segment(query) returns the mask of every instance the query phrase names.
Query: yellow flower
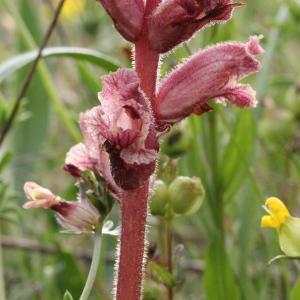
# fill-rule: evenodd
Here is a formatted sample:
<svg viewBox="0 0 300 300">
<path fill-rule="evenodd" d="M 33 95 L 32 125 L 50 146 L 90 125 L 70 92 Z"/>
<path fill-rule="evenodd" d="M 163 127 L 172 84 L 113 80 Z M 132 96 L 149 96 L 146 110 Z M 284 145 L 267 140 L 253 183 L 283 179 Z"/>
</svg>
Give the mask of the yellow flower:
<svg viewBox="0 0 300 300">
<path fill-rule="evenodd" d="M 270 215 L 263 216 L 261 222 L 261 227 L 265 227 L 278 228 L 285 223 L 287 217 L 291 217 L 288 210 L 283 202 L 279 199 L 275 197 L 271 197 L 266 200 L 264 208 L 266 209 L 266 210 Z"/>
<path fill-rule="evenodd" d="M 86 2 L 86 0 L 66 0 L 63 6 L 61 14 L 62 17 L 67 19 L 71 19 L 78 16 L 83 10 L 85 6 Z M 58 0 L 54 0 L 54 3 L 57 4 L 58 2 Z"/>
<path fill-rule="evenodd" d="M 279 242 L 281 250 L 289 257 L 300 257 L 300 218 L 292 217 L 289 212 L 284 203 L 279 199 L 275 197 L 271 197 L 266 200 L 264 208 L 269 214 L 262 217 L 261 222 L 261 227 L 269 227 L 277 229 L 278 234 L 279 238 Z"/>
</svg>

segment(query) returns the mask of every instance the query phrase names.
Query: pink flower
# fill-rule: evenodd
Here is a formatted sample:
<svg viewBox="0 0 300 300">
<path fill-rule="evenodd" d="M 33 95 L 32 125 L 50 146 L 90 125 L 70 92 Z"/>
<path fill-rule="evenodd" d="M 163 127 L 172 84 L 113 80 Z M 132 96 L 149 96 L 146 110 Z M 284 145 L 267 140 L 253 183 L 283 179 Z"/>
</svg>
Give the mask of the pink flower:
<svg viewBox="0 0 300 300">
<path fill-rule="evenodd" d="M 24 191 L 26 196 L 28 200 L 23 206 L 25 209 L 32 208 L 49 208 L 59 203 L 60 199 L 55 196 L 51 191 L 47 189 L 42 187 L 36 183 L 34 182 L 26 182 L 24 186 Z"/>
<path fill-rule="evenodd" d="M 71 148 L 67 154 L 66 157 L 64 169 L 65 171 L 69 172 L 72 176 L 77 177 L 81 177 L 81 172 L 84 171 L 90 171 L 94 169 L 94 168 L 97 164 L 97 160 L 89 156 L 88 152 L 85 145 L 81 143 L 79 143 Z"/>
<path fill-rule="evenodd" d="M 143 183 L 154 171 L 158 145 L 150 104 L 140 89 L 138 77 L 134 71 L 126 69 L 121 69 L 116 72 L 103 77 L 103 92 L 98 94 L 102 104 L 80 115 L 80 124 L 86 146 L 91 157 L 98 159 L 103 151 L 109 154 L 111 173 L 116 184 L 124 189 L 134 189 Z"/>
<path fill-rule="evenodd" d="M 195 55 L 181 66 L 169 74 L 165 80 L 161 83 L 156 100 L 156 117 L 159 123 L 175 123 L 191 114 L 207 107 L 207 101 L 214 98 L 222 102 L 226 99 L 240 107 L 252 107 L 256 105 L 255 91 L 248 85 L 238 83 L 238 81 L 251 74 L 258 71 L 262 65 L 258 62 L 254 56 L 264 52 L 258 43 L 261 37 L 252 36 L 247 44 L 237 43 L 226 43 L 211 47 L 204 50 Z"/>
<path fill-rule="evenodd" d="M 111 17 L 112 18 L 116 28 L 125 39 L 132 42 L 136 40 L 138 36 L 141 31 L 142 27 L 144 12 L 144 0 L 98 0 L 103 6 Z"/>
<path fill-rule="evenodd" d="M 63 227 L 73 232 L 77 233 L 81 233 L 94 232 L 97 225 L 99 224 L 101 216 L 97 210 L 88 200 L 84 194 L 82 194 L 80 200 L 75 202 L 66 201 L 55 195 L 49 190 L 42 187 L 34 182 L 26 182 L 24 186 L 24 190 L 28 200 L 23 206 L 25 209 L 38 208 L 50 209 L 54 211 L 58 221 Z"/>
<path fill-rule="evenodd" d="M 150 17 L 148 22 L 149 30 L 149 36 L 150 46 L 155 50 L 161 53 L 167 52 L 182 42 L 188 40 L 198 30 L 207 25 L 210 25 L 219 22 L 226 21 L 231 18 L 233 8 L 241 5 L 238 3 L 234 3 L 230 0 L 165 0 L 160 4 Z"/>
</svg>

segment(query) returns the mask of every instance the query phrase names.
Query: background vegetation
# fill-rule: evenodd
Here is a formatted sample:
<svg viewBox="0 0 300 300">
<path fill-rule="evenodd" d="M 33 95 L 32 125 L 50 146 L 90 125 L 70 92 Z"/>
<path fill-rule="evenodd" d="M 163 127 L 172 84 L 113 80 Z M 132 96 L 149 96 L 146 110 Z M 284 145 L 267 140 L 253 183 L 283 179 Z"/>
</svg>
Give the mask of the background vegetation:
<svg viewBox="0 0 300 300">
<path fill-rule="evenodd" d="M 261 206 L 267 196 L 276 195 L 285 201 L 294 215 L 300 215 L 299 191 L 300 169 L 300 62 L 300 4 L 298 0 L 282 1 L 264 1 L 252 0 L 236 11 L 233 19 L 228 23 L 202 31 L 186 46 L 179 48 L 163 59 L 161 70 L 166 73 L 191 52 L 211 44 L 228 40 L 246 40 L 251 34 L 263 34 L 266 53 L 263 58 L 263 71 L 250 79 L 257 91 L 260 102 L 256 110 L 244 110 L 213 104 L 215 110 L 200 117 L 194 116 L 180 123 L 170 134 L 173 138 L 164 142 L 161 167 L 177 165 L 178 175 L 200 176 L 206 190 L 205 204 L 194 216 L 176 218 L 173 223 L 173 242 L 174 264 L 173 276 L 163 270 L 167 262 L 166 225 L 159 217 L 149 216 L 150 262 L 147 268 L 145 299 L 164 300 L 167 293 L 166 285 L 173 286 L 174 299 L 209 300 L 233 300 L 300 299 L 299 268 L 296 261 L 282 260 L 268 266 L 267 260 L 280 253 L 275 230 L 260 230 Z M 26 180 L 34 180 L 70 200 L 75 199 L 74 183 L 62 170 L 65 154 L 80 137 L 78 126 L 78 114 L 98 103 L 96 93 L 101 89 L 100 76 L 121 66 L 130 66 L 131 49 L 111 27 L 111 21 L 96 1 L 87 1 L 85 10 L 64 13 L 51 39 L 47 56 L 40 64 L 13 126 L 0 150 L 0 259 L 0 300 L 3 295 L 3 276 L 8 300 L 62 299 L 66 289 L 72 292 L 75 300 L 80 294 L 89 265 L 92 242 L 88 236 L 77 236 L 60 233 L 53 215 L 44 211 L 24 211 L 21 207 L 25 199 L 21 188 Z M 36 50 L 53 16 L 53 6 L 57 1 L 0 0 L 0 128 L 4 125 L 34 56 L 30 51 Z M 102 259 L 92 299 L 111 299 L 116 238 L 108 236 L 104 239 Z M 110 217 L 117 226 L 119 217 L 117 205 Z M 80 47 L 97 51 L 69 48 L 62 47 Z M 167 175 L 158 169 L 159 176 Z"/>
</svg>

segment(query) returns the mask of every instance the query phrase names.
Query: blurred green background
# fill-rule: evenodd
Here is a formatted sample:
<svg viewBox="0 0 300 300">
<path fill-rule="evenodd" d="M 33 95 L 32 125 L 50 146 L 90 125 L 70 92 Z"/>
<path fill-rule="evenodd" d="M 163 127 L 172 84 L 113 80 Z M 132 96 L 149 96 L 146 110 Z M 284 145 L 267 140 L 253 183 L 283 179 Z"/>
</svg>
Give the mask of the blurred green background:
<svg viewBox="0 0 300 300">
<path fill-rule="evenodd" d="M 235 11 L 233 19 L 227 23 L 209 28 L 197 34 L 188 44 L 163 57 L 161 68 L 162 77 L 191 52 L 195 53 L 200 48 L 227 40 L 246 41 L 249 35 L 264 34 L 262 44 L 266 51 L 262 58 L 263 70 L 248 80 L 257 90 L 259 105 L 255 110 L 240 110 L 234 107 L 212 104 L 215 110 L 200 117 L 192 116 L 174 127 L 163 144 L 161 166 L 173 163 L 177 165 L 177 174 L 200 177 L 205 187 L 206 195 L 204 205 L 196 215 L 176 218 L 173 223 L 174 283 L 174 299 L 209 300 L 259 300 L 300 299 L 300 270 L 297 261 L 283 260 L 268 266 L 267 261 L 280 253 L 276 231 L 260 229 L 260 218 L 264 213 L 261 207 L 266 197 L 274 195 L 282 199 L 288 206 L 293 215 L 300 215 L 300 193 L 299 189 L 300 171 L 300 4 L 299 0 L 279 1 L 265 1 L 251 0 Z M 100 76 L 121 66 L 131 66 L 131 48 L 112 27 L 112 22 L 98 3 L 91 1 L 76 1 L 75 7 L 65 9 L 50 41 L 48 55 L 41 62 L 19 111 L 17 118 L 0 150 L 0 241 L 0 280 L 4 277 L 7 299 L 11 300 L 62 299 L 67 288 L 78 299 L 88 271 L 92 239 L 88 236 L 63 234 L 51 213 L 43 211 L 25 211 L 20 207 L 25 200 L 22 188 L 25 181 L 34 180 L 69 200 L 76 200 L 74 181 L 62 170 L 65 154 L 72 145 L 81 139 L 78 124 L 78 113 L 98 104 L 97 93 L 101 88 Z M 0 0 L 0 127 L 4 124 L 34 56 L 30 51 L 36 50 L 53 16 L 53 9 L 58 1 L 44 0 Z M 156 267 L 164 264 L 166 226 L 160 217 L 149 216 L 149 231 L 150 259 L 156 264 L 147 266 L 144 300 L 165 300 L 169 276 Z M 113 237 L 104 237 L 101 263 L 92 299 L 110 300 L 113 287 L 114 259 L 117 240 Z M 120 218 L 117 205 L 109 218 L 117 225 Z M 158 176 L 165 176 L 159 169 Z"/>
</svg>

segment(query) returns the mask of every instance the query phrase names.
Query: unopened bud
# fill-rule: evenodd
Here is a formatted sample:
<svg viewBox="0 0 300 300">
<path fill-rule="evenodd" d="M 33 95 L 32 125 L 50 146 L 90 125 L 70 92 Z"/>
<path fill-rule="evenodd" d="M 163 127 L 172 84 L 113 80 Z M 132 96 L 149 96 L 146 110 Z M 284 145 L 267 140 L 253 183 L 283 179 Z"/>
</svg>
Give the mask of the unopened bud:
<svg viewBox="0 0 300 300">
<path fill-rule="evenodd" d="M 150 200 L 150 206 L 151 214 L 153 215 L 164 216 L 166 213 L 166 206 L 169 198 L 169 194 L 167 186 L 162 180 L 156 180 L 155 182 L 153 195 L 152 196 Z"/>
<path fill-rule="evenodd" d="M 116 28 L 125 39 L 129 41 L 134 42 L 137 38 L 142 29 L 143 19 L 145 6 L 143 0 L 97 0 L 102 4 L 104 8 L 111 17 L 114 23 Z"/>
<path fill-rule="evenodd" d="M 200 179 L 196 177 L 192 177 L 179 176 L 170 184 L 169 188 L 169 192 L 172 208 L 176 214 L 185 215 L 196 213 L 201 206 L 202 205 L 205 193 L 203 186 Z"/>
</svg>

